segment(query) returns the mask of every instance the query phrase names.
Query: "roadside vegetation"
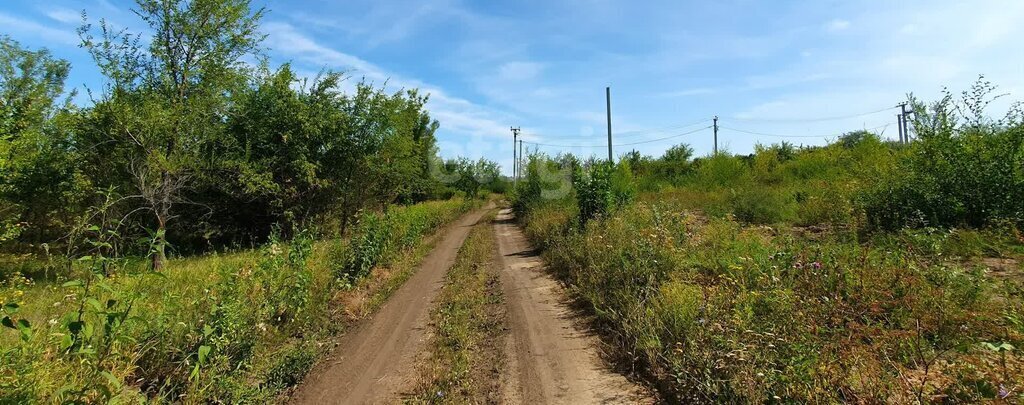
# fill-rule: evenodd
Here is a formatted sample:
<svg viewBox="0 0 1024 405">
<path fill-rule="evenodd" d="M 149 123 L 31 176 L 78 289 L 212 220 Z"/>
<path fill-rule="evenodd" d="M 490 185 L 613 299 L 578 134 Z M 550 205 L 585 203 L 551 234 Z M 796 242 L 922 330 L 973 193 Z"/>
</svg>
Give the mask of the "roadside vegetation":
<svg viewBox="0 0 1024 405">
<path fill-rule="evenodd" d="M 261 249 L 223 254 L 218 253 L 170 261 L 163 272 L 152 272 L 128 259 L 102 258 L 89 259 L 92 266 L 106 265 L 112 276 L 93 273 L 61 283 L 36 282 L 25 278 L 12 279 L 0 293 L 7 303 L 4 314 L 15 323 L 25 321 L 31 324 L 20 333 L 1 334 L 0 400 L 15 402 L 88 402 L 135 401 L 147 398 L 188 402 L 263 402 L 273 400 L 280 391 L 297 383 L 328 347 L 330 337 L 344 328 L 350 312 L 364 309 L 347 307 L 342 303 L 365 304 L 349 296 L 386 293 L 372 272 L 392 265 L 419 246 L 424 237 L 480 203 L 455 199 L 394 208 L 370 221 L 358 223 L 349 238 L 314 240 L 304 233 L 286 242 L 274 237 Z"/>
<path fill-rule="evenodd" d="M 344 320 L 372 309 L 405 278 L 409 264 L 437 229 L 479 204 L 482 196 L 505 187 L 494 162 L 438 158 L 435 132 L 440 125 L 426 111 L 427 96 L 412 88 L 394 92 L 365 81 L 347 84 L 344 74 L 328 71 L 304 78 L 288 65 L 272 67 L 262 55 L 260 24 L 266 10 L 252 8 L 248 0 L 137 1 L 134 10 L 147 31 L 135 34 L 85 16 L 78 34 L 106 81 L 82 94 L 64 88 L 71 66 L 44 50 L 29 50 L 5 36 L 0 37 L 0 403 L 217 402 L 266 402 L 297 382 L 317 359 L 327 339 L 345 325 Z"/>
<path fill-rule="evenodd" d="M 426 363 L 421 365 L 423 377 L 409 401 L 415 403 L 499 403 L 501 399 L 499 375 L 503 362 L 503 337 L 506 329 L 501 291 L 495 260 L 496 241 L 492 224 L 493 212 L 480 221 L 473 229 L 460 250 L 455 263 L 446 276 L 445 283 L 432 316 L 433 334 L 429 357 Z"/>
<path fill-rule="evenodd" d="M 886 142 L 870 132 L 851 132 L 826 146 L 799 148 L 787 143 L 758 147 L 752 155 L 719 154 L 694 159 L 687 145 L 676 146 L 659 159 L 628 153 L 615 165 L 570 156 L 533 155 L 514 195 L 514 206 L 530 238 L 541 248 L 551 268 L 594 313 L 619 359 L 636 367 L 668 398 L 683 402 L 857 402 L 876 403 L 1020 401 L 1024 384 L 1024 272 L 1024 123 L 1018 103 L 1003 119 L 989 119 L 984 110 L 991 101 L 993 86 L 981 80 L 957 99 L 950 95 L 930 105 L 914 100 L 916 139 L 908 145 Z"/>
</svg>

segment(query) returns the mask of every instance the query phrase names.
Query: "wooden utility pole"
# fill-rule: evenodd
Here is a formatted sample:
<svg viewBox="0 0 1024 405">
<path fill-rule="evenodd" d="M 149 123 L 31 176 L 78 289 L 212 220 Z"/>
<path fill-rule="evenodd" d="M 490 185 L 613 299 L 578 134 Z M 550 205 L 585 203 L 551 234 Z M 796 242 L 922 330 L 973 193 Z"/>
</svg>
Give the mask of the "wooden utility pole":
<svg viewBox="0 0 1024 405">
<path fill-rule="evenodd" d="M 520 132 L 520 127 L 510 127 L 511 132 L 512 130 L 514 140 L 513 145 L 513 168 L 514 186 L 517 185 L 518 179 L 518 162 L 517 160 L 518 156 L 516 150 L 517 145 L 518 141 L 517 139 Z"/>
<path fill-rule="evenodd" d="M 899 135 L 899 142 L 900 144 L 904 144 L 906 143 L 903 130 L 903 118 L 902 114 L 896 114 L 897 120 L 897 127 Z"/>
<path fill-rule="evenodd" d="M 713 117 L 713 128 L 714 140 L 713 153 L 717 155 L 718 151 L 717 143 L 718 125 L 718 117 L 717 115 Z"/>
<path fill-rule="evenodd" d="M 612 136 L 611 110 L 610 101 L 610 87 L 606 87 L 606 101 L 607 123 L 608 150 L 608 157 L 609 163 L 613 163 Z"/>
<path fill-rule="evenodd" d="M 901 109 L 902 121 L 901 127 L 905 143 L 909 143 L 910 141 L 908 127 L 908 123 L 909 115 L 910 111 L 907 110 L 907 104 L 908 103 L 904 102 L 900 104 Z"/>
<path fill-rule="evenodd" d="M 519 139 L 519 158 L 520 160 L 518 164 L 518 170 L 522 172 L 523 160 L 523 156 L 522 149 L 523 141 Z"/>
</svg>

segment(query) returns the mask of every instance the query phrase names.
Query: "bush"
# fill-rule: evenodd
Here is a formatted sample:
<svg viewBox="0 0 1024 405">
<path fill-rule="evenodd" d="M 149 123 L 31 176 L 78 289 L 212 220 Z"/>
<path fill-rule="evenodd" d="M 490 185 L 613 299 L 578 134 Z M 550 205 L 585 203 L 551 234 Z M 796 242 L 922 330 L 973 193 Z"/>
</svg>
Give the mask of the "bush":
<svg viewBox="0 0 1024 405">
<path fill-rule="evenodd" d="M 474 203 L 468 200 L 448 200 L 422 203 L 410 206 L 392 208 L 383 213 L 366 213 L 361 216 L 353 235 L 349 254 L 337 277 L 350 281 L 364 277 L 375 267 L 392 259 L 395 252 L 403 250 L 418 242 L 425 234 L 450 221 L 457 215 L 468 210 Z"/>
<path fill-rule="evenodd" d="M 719 153 L 710 157 L 696 160 L 697 167 L 693 181 L 694 185 L 706 189 L 726 188 L 739 186 L 748 184 L 752 181 L 752 177 L 750 167 L 738 157 L 723 153 Z"/>
<path fill-rule="evenodd" d="M 696 217 L 640 203 L 618 211 L 602 221 L 602 227 L 572 228 L 572 219 L 557 206 L 539 207 L 528 216 L 527 234 L 541 245 L 550 267 L 572 287 L 572 291 L 592 309 L 623 357 L 641 364 L 670 401 L 711 403 L 818 402 L 910 402 L 935 395 L 971 401 L 994 397 L 993 382 L 1024 372 L 1016 352 L 1006 352 L 1006 367 L 995 366 L 996 353 L 981 349 L 978 342 L 1024 342 L 1024 332 L 1013 320 L 1022 298 L 1019 292 L 996 299 L 999 284 L 970 269 L 928 263 L 938 257 L 900 239 L 874 241 L 866 246 L 829 239 L 812 241 L 741 226 L 730 220 Z M 926 370 L 924 364 L 943 364 Z"/>
<path fill-rule="evenodd" d="M 794 201 L 785 193 L 764 187 L 750 187 L 731 192 L 730 203 L 733 214 L 737 220 L 747 223 L 756 224 L 772 224 L 791 220 L 794 216 Z"/>
<path fill-rule="evenodd" d="M 280 390 L 294 384 L 309 368 L 320 350 L 319 342 L 337 329 L 330 303 L 339 287 L 338 280 L 340 268 L 354 269 L 351 263 L 385 265 L 433 231 L 477 203 L 455 200 L 397 207 L 360 224 L 351 243 L 340 240 L 314 244 L 309 234 L 301 232 L 289 242 L 274 238 L 260 250 L 171 261 L 163 272 L 132 274 L 137 263 L 97 256 L 75 262 L 72 281 L 65 284 L 30 285 L 20 280 L 0 289 L 0 303 L 0 317 L 13 316 L 13 322 L 30 321 L 30 332 L 0 332 L 0 402 L 111 402 L 176 401 L 184 398 L 196 402 L 261 403 L 271 401 Z"/>
<path fill-rule="evenodd" d="M 1008 220 L 1019 225 L 1024 223 L 1024 127 L 1018 119 L 992 122 L 982 117 L 980 107 L 990 101 L 986 94 L 992 89 L 979 81 L 961 103 L 954 103 L 949 95 L 927 108 L 918 104 L 916 126 L 920 140 L 912 144 L 910 151 L 887 176 L 886 180 L 863 192 L 860 199 L 870 224 L 876 228 L 893 229 L 908 226 L 961 226 L 980 227 Z M 959 116 L 957 111 L 975 111 L 977 116 Z"/>
</svg>

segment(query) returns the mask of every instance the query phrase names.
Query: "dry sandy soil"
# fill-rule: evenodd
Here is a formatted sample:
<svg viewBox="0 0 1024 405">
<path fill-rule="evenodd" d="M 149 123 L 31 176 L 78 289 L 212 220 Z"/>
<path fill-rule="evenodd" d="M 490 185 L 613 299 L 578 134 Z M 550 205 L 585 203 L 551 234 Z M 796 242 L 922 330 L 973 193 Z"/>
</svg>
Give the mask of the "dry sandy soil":
<svg viewBox="0 0 1024 405">
<path fill-rule="evenodd" d="M 499 375 L 502 403 L 519 404 L 651 403 L 652 398 L 647 391 L 611 370 L 599 355 L 600 341 L 587 329 L 585 320 L 571 309 L 566 295 L 560 286 L 545 270 L 542 262 L 513 221 L 509 210 L 501 210 L 494 224 L 498 245 L 500 274 L 510 330 L 504 345 L 506 365 Z M 417 384 L 416 364 L 429 357 L 429 316 L 431 307 L 441 288 L 446 272 L 454 262 L 458 251 L 471 229 L 484 215 L 485 209 L 465 215 L 453 225 L 421 263 L 415 273 L 388 301 L 377 313 L 340 338 L 333 356 L 312 370 L 290 399 L 294 403 L 336 403 L 340 404 L 397 403 Z"/>
</svg>

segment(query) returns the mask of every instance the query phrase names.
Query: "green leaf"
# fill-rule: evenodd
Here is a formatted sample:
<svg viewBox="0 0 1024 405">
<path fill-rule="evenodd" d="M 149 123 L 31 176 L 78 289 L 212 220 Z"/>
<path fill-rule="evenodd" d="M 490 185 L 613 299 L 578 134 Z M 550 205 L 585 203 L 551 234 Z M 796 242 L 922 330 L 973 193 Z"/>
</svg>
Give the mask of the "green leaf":
<svg viewBox="0 0 1024 405">
<path fill-rule="evenodd" d="M 120 389 L 122 383 L 120 379 L 119 379 L 109 372 L 107 371 L 102 371 L 101 374 L 104 378 L 105 377 L 110 385 L 118 389 Z"/>
<path fill-rule="evenodd" d="M 13 329 L 17 328 L 14 323 L 12 319 L 8 316 L 4 316 L 1 320 L 0 318 L 0 324 L 5 327 Z"/>
<path fill-rule="evenodd" d="M 103 312 L 104 308 L 100 302 L 94 298 L 87 298 L 86 303 L 92 307 L 96 312 Z"/>
<path fill-rule="evenodd" d="M 201 364 L 205 364 L 207 358 L 211 350 L 211 346 L 203 345 L 199 347 L 198 354 L 198 363 Z"/>
<path fill-rule="evenodd" d="M 25 319 L 21 319 L 17 321 L 17 324 L 18 328 L 23 330 L 26 329 L 30 329 L 31 325 L 29 321 Z"/>
<path fill-rule="evenodd" d="M 156 276 L 159 278 L 165 279 L 165 281 L 169 277 L 165 274 L 161 272 L 150 272 L 145 274 L 149 275 Z"/>
<path fill-rule="evenodd" d="M 3 308 L 5 312 L 11 314 L 15 313 L 19 309 L 19 305 L 17 303 L 13 302 L 9 302 L 9 303 L 4 304 Z"/>
<path fill-rule="evenodd" d="M 66 288 L 71 287 L 78 287 L 83 285 L 83 282 L 80 280 L 73 280 L 71 281 L 66 282 L 61 286 Z"/>
</svg>

